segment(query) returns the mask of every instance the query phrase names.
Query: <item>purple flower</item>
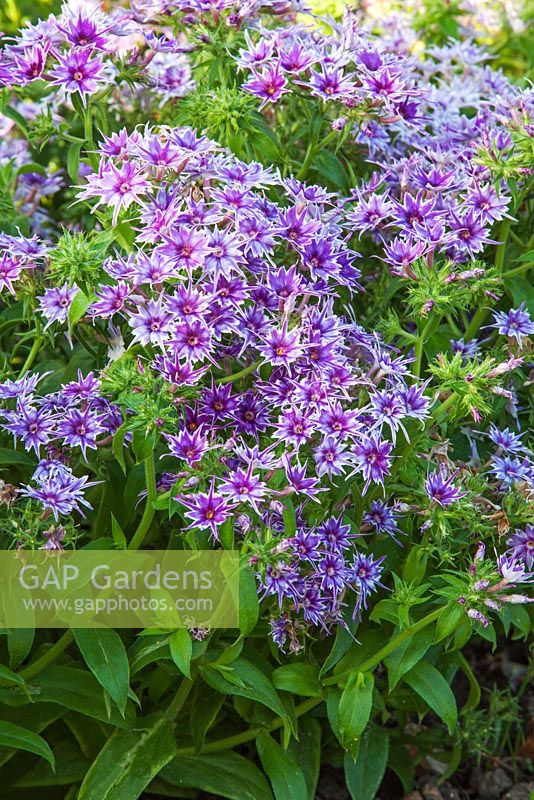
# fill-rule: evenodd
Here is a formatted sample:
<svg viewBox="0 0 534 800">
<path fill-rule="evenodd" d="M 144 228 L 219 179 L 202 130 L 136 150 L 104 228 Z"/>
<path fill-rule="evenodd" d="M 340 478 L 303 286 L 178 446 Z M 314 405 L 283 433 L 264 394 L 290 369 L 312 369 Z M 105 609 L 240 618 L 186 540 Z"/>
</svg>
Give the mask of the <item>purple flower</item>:
<svg viewBox="0 0 534 800">
<path fill-rule="evenodd" d="M 351 461 L 350 455 L 334 437 L 327 437 L 323 441 L 314 451 L 314 457 L 317 475 L 321 477 L 326 474 L 331 479 L 333 476 L 343 474 L 345 468 Z"/>
<path fill-rule="evenodd" d="M 353 615 L 352 617 L 361 616 L 362 609 L 367 609 L 368 597 L 373 592 L 379 587 L 386 588 L 380 581 L 383 567 L 381 566 L 386 557 L 384 556 L 376 560 L 372 554 L 366 556 L 358 552 L 354 559 L 348 580 L 353 584 L 358 591 L 358 596 Z"/>
<path fill-rule="evenodd" d="M 312 71 L 309 82 L 301 84 L 310 89 L 312 95 L 326 101 L 335 100 L 339 100 L 344 101 L 353 97 L 355 90 L 355 85 L 353 81 L 349 76 L 345 76 L 342 69 L 335 67 L 327 67 L 322 64 L 320 72 Z"/>
<path fill-rule="evenodd" d="M 341 553 L 327 553 L 315 566 L 316 573 L 320 582 L 321 590 L 330 592 L 335 599 L 343 590 L 350 579 L 350 572 L 347 567 L 345 559 Z"/>
<path fill-rule="evenodd" d="M 235 506 L 229 502 L 224 496 L 215 493 L 213 480 L 207 494 L 200 492 L 193 496 L 178 495 L 174 498 L 188 509 L 185 513 L 186 517 L 192 522 L 187 528 L 209 529 L 214 538 L 218 540 L 218 526 L 222 525 L 229 517 Z"/>
<path fill-rule="evenodd" d="M 284 467 L 288 483 L 296 492 L 306 494 L 307 498 L 316 500 L 319 502 L 316 496 L 319 492 L 324 491 L 324 489 L 318 489 L 319 479 L 315 477 L 306 477 L 307 467 L 307 461 L 302 467 L 298 460 L 294 456 L 292 464 L 287 454 L 282 457 L 282 463 Z"/>
<path fill-rule="evenodd" d="M 69 286 L 68 281 L 60 288 L 46 288 L 43 296 L 36 298 L 38 299 L 41 311 L 47 320 L 44 330 L 56 321 L 62 323 L 67 321 L 69 309 L 73 299 L 79 291 L 77 285 Z"/>
<path fill-rule="evenodd" d="M 492 464 L 491 470 L 499 481 L 501 481 L 503 486 L 508 487 L 518 482 L 525 481 L 527 482 L 532 481 L 533 475 L 532 466 L 526 458 L 522 459 L 509 456 L 493 456 L 491 460 Z"/>
<path fill-rule="evenodd" d="M 491 184 L 487 184 L 479 185 L 475 184 L 468 191 L 464 200 L 464 205 L 477 213 L 483 224 L 491 224 L 502 219 L 507 216 L 507 209 L 510 202 L 510 198 L 506 196 L 500 198 Z"/>
<path fill-rule="evenodd" d="M 102 204 L 108 205 L 113 207 L 112 223 L 116 225 L 120 211 L 127 208 L 133 203 L 139 203 L 139 197 L 147 193 L 149 186 L 145 173 L 137 166 L 127 160 L 119 169 L 113 162 L 102 163 L 98 172 L 87 177 L 88 185 L 82 189 L 79 196 L 81 200 L 93 197 L 99 198 L 94 208 Z"/>
<path fill-rule="evenodd" d="M 319 548 L 321 543 L 321 538 L 316 532 L 304 529 L 300 529 L 293 538 L 292 541 L 295 550 L 298 554 L 299 558 L 304 559 L 312 563 L 321 557 L 321 552 Z"/>
<path fill-rule="evenodd" d="M 364 514 L 363 519 L 366 523 L 373 526 L 377 534 L 386 533 L 392 537 L 398 543 L 400 543 L 395 534 L 399 531 L 394 507 L 388 506 L 386 502 L 380 500 L 376 500 L 371 502 L 369 511 Z"/>
<path fill-rule="evenodd" d="M 226 495 L 237 504 L 241 502 L 250 503 L 257 512 L 258 510 L 257 503 L 263 500 L 268 490 L 265 484 L 261 481 L 259 477 L 252 475 L 253 465 L 251 461 L 246 471 L 240 468 L 235 469 L 220 485 L 219 489 L 222 494 Z"/>
<path fill-rule="evenodd" d="M 355 444 L 354 455 L 356 466 L 354 471 L 362 474 L 365 481 L 364 489 L 362 493 L 365 494 L 371 481 L 384 485 L 384 477 L 390 474 L 392 443 L 381 439 L 378 434 L 374 433 Z"/>
<path fill-rule="evenodd" d="M 381 431 L 383 425 L 387 424 L 390 429 L 393 442 L 395 445 L 397 432 L 400 428 L 403 432 L 407 440 L 409 438 L 402 422 L 403 417 L 406 416 L 405 408 L 405 404 L 402 397 L 393 391 L 383 391 L 377 390 L 370 396 L 370 413 L 375 421 L 375 427 L 379 427 Z"/>
<path fill-rule="evenodd" d="M 142 345 L 152 344 L 162 347 L 169 338 L 173 327 L 173 319 L 163 301 L 159 299 L 157 300 L 147 300 L 145 307 L 139 307 L 138 314 L 133 314 L 129 316 L 129 324 L 134 333 L 134 337 L 133 341 L 139 341 Z"/>
<path fill-rule="evenodd" d="M 77 49 L 58 55 L 58 65 L 50 72 L 50 76 L 55 79 L 53 83 L 63 88 L 67 93 L 79 92 L 82 98 L 82 103 L 86 102 L 85 94 L 94 94 L 106 80 L 104 73 L 102 60 L 91 48 Z"/>
<path fill-rule="evenodd" d="M 13 52 L 16 66 L 14 81 L 24 83 L 30 82 L 39 78 L 43 75 L 49 50 L 49 45 L 36 44 L 29 47 L 24 47 L 23 52 Z"/>
<path fill-rule="evenodd" d="M 488 436 L 493 443 L 498 447 L 501 452 L 515 453 L 523 451 L 525 449 L 521 441 L 521 439 L 524 434 L 517 434 L 509 430 L 509 428 L 500 429 L 495 425 L 491 423 Z"/>
<path fill-rule="evenodd" d="M 163 234 L 164 244 L 158 246 L 157 251 L 172 260 L 178 269 L 184 269 L 190 277 L 197 268 L 203 266 L 211 251 L 206 234 L 189 226 L 181 225 L 172 231 L 170 235 Z"/>
<path fill-rule="evenodd" d="M 291 331 L 287 331 L 287 322 L 284 323 L 280 331 L 274 328 L 269 329 L 261 338 L 263 342 L 258 348 L 260 352 L 265 358 L 265 362 L 275 366 L 284 366 L 288 369 L 290 364 L 303 355 L 304 349 L 300 343 L 300 333 L 298 328 Z"/>
<path fill-rule="evenodd" d="M 397 237 L 384 246 L 385 254 L 385 261 L 390 265 L 392 273 L 400 276 L 409 277 L 414 279 L 417 278 L 409 266 L 426 253 L 428 247 L 426 243 L 422 241 L 416 241 L 410 236 L 406 239 Z"/>
<path fill-rule="evenodd" d="M 0 426 L 13 434 L 15 439 L 21 438 L 26 450 L 34 449 L 38 456 L 41 445 L 47 445 L 53 437 L 55 429 L 55 419 L 48 411 L 31 407 L 28 403 L 19 402 L 16 411 L 6 411 L 2 412 L 7 421 Z"/>
<path fill-rule="evenodd" d="M 95 293 L 98 300 L 89 306 L 88 313 L 92 316 L 97 316 L 105 318 L 111 317 L 122 310 L 131 293 L 131 289 L 129 285 L 123 281 L 120 281 L 116 284 L 111 286 L 103 285 Z"/>
<path fill-rule="evenodd" d="M 319 418 L 318 427 L 324 434 L 334 436 L 342 441 L 352 438 L 361 430 L 362 424 L 359 420 L 359 411 L 348 409 L 344 409 L 340 403 L 334 403 L 331 408 L 323 412 Z"/>
<path fill-rule="evenodd" d="M 187 430 L 183 430 L 177 435 L 164 434 L 165 438 L 169 444 L 170 452 L 169 454 L 182 460 L 186 461 L 189 466 L 195 467 L 209 449 L 206 437 L 200 427 L 197 430 L 191 433 Z"/>
<path fill-rule="evenodd" d="M 0 292 L 2 292 L 4 288 L 7 288 L 8 292 L 14 296 L 16 295 L 15 289 L 12 282 L 19 280 L 24 265 L 21 261 L 11 257 L 6 253 L 0 253 Z"/>
<path fill-rule="evenodd" d="M 315 416 L 308 410 L 287 409 L 278 419 L 274 436 L 282 440 L 288 444 L 293 444 L 298 448 L 311 438 L 315 430 Z"/>
<path fill-rule="evenodd" d="M 507 542 L 510 547 L 509 553 L 514 560 L 523 560 L 530 571 L 534 563 L 534 525 L 527 524 L 524 530 L 519 529 L 514 532 Z"/>
<path fill-rule="evenodd" d="M 522 347 L 523 338 L 534 333 L 534 323 L 531 319 L 529 313 L 525 309 L 525 304 L 523 301 L 517 309 L 512 309 L 508 312 L 495 312 L 493 315 L 495 322 L 487 327 L 495 327 L 501 335 L 515 338 L 519 346 Z"/>
<path fill-rule="evenodd" d="M 452 354 L 460 353 L 464 359 L 472 359 L 477 358 L 480 354 L 480 345 L 478 339 L 473 339 L 466 343 L 463 338 L 456 340 L 451 340 Z"/>
<path fill-rule="evenodd" d="M 412 385 L 399 391 L 399 395 L 403 402 L 405 414 L 410 417 L 421 420 L 422 422 L 428 418 L 429 414 L 430 401 L 423 393 L 428 385 L 428 381 L 421 385 Z"/>
<path fill-rule="evenodd" d="M 91 505 L 86 501 L 83 494 L 84 490 L 97 484 L 88 480 L 88 476 L 76 477 L 69 468 L 58 462 L 47 462 L 45 467 L 42 463 L 33 475 L 33 480 L 39 484 L 37 488 L 25 485 L 21 490 L 22 494 L 41 503 L 45 509 L 50 510 L 56 520 L 62 515 L 68 515 L 75 511 L 82 513 L 80 506 L 91 509 Z"/>
<path fill-rule="evenodd" d="M 282 562 L 276 565 L 267 564 L 263 581 L 264 590 L 263 597 L 270 595 L 277 595 L 279 606 L 282 607 L 285 596 L 294 596 L 295 592 L 295 583 L 298 578 L 298 573 L 289 565 Z"/>
<path fill-rule="evenodd" d="M 342 514 L 338 517 L 331 516 L 327 521 L 320 525 L 317 531 L 321 538 L 328 548 L 335 552 L 341 553 L 345 550 L 349 549 L 351 545 L 351 539 L 355 538 L 356 534 L 350 534 L 351 526 L 342 522 Z"/>
<path fill-rule="evenodd" d="M 488 238 L 488 229 L 482 222 L 480 216 L 471 210 L 460 216 L 453 213 L 450 225 L 452 233 L 454 237 L 453 241 L 456 248 L 461 254 L 466 254 L 472 257 L 483 249 L 486 244 L 495 244 L 495 241 Z"/>
<path fill-rule="evenodd" d="M 263 108 L 268 102 L 275 103 L 280 99 L 282 95 L 288 92 L 286 78 L 280 70 L 280 63 L 276 63 L 263 67 L 260 72 L 253 70 L 253 77 L 243 84 L 241 88 L 245 91 L 250 93 L 262 99 L 260 108 Z"/>
<path fill-rule="evenodd" d="M 458 473 L 458 471 L 447 477 L 446 469 L 442 466 L 437 470 L 429 473 L 425 481 L 425 489 L 430 499 L 432 504 L 437 503 L 443 507 L 450 505 L 466 495 L 467 494 L 460 489 L 452 482 Z"/>
<path fill-rule="evenodd" d="M 84 459 L 86 459 L 86 448 L 97 449 L 96 437 L 105 430 L 100 421 L 98 414 L 88 406 L 82 412 L 76 409 L 70 410 L 58 424 L 57 434 L 63 438 L 65 444 L 69 446 L 80 446 Z"/>
<path fill-rule="evenodd" d="M 497 566 L 505 585 L 509 585 L 513 586 L 519 583 L 531 583 L 534 579 L 534 573 L 526 571 L 524 564 L 522 564 L 513 557 L 509 557 L 505 555 L 500 555 L 497 560 Z"/>
<path fill-rule="evenodd" d="M 212 333 L 209 327 L 202 321 L 193 320 L 189 322 L 180 323 L 175 327 L 171 344 L 175 348 L 177 355 L 184 357 L 191 362 L 195 362 L 203 360 L 207 358 L 211 360 L 210 354 L 213 350 Z"/>
</svg>

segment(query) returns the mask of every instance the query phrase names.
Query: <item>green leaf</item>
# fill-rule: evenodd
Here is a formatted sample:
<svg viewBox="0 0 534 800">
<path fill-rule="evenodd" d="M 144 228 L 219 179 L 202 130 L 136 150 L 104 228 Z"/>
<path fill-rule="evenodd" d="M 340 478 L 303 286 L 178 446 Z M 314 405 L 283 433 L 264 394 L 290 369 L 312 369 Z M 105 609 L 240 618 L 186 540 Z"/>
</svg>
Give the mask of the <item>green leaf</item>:
<svg viewBox="0 0 534 800">
<path fill-rule="evenodd" d="M 59 666 L 52 666 L 31 681 L 31 685 L 39 687 L 40 691 L 35 694 L 35 702 L 53 702 L 90 717 L 123 728 L 129 727 L 133 723 L 135 715 L 131 703 L 127 704 L 125 716 L 121 714 L 114 706 L 108 707 L 105 702 L 103 689 L 91 673 L 81 669 Z"/>
<path fill-rule="evenodd" d="M 276 689 L 291 692 L 295 694 L 308 697 L 317 696 L 321 696 L 322 692 L 322 688 L 318 676 L 318 668 L 313 665 L 304 663 L 295 663 L 281 666 L 274 671 L 272 675 L 272 682 Z"/>
<path fill-rule="evenodd" d="M 267 732 L 261 731 L 256 740 L 257 750 L 263 767 L 272 785 L 276 800 L 304 800 L 308 794 L 304 773 L 298 765 Z"/>
<path fill-rule="evenodd" d="M 272 792 L 264 776 L 252 762 L 232 751 L 228 750 L 194 757 L 177 756 L 161 771 L 161 778 L 173 786 L 194 788 L 229 800 L 272 800 Z"/>
<path fill-rule="evenodd" d="M 121 638 L 115 630 L 108 628 L 99 628 L 93 629 L 86 628 L 72 630 L 77 645 L 87 665 L 102 687 L 106 690 L 117 705 L 120 711 L 124 716 L 129 690 L 129 664 L 125 648 Z"/>
<path fill-rule="evenodd" d="M 138 722 L 133 730 L 116 730 L 108 740 L 89 769 L 79 791 L 78 800 L 137 800 L 151 781 L 174 757 L 176 749 L 172 722 L 164 715 L 156 714 Z"/>
<path fill-rule="evenodd" d="M 53 751 L 56 764 L 55 772 L 47 763 L 39 762 L 30 769 L 25 771 L 24 775 L 15 782 L 14 787 L 18 789 L 51 786 L 68 786 L 73 783 L 79 783 L 83 778 L 90 764 L 80 751 L 76 742 L 71 739 L 65 739 L 56 746 Z"/>
<path fill-rule="evenodd" d="M 69 145 L 67 156 L 67 168 L 68 174 L 74 184 L 78 184 L 79 172 L 79 167 L 81 143 L 77 142 L 74 142 Z"/>
<path fill-rule="evenodd" d="M 389 691 L 391 692 L 405 673 L 407 672 L 423 658 L 432 643 L 434 632 L 430 626 L 419 631 L 399 645 L 385 660 L 388 671 Z"/>
<path fill-rule="evenodd" d="M 338 626 L 332 648 L 321 668 L 320 673 L 321 678 L 340 661 L 354 643 L 355 639 L 354 635 L 358 626 L 357 620 L 353 620 L 351 615 L 345 615 L 345 624 Z"/>
<path fill-rule="evenodd" d="M 315 800 L 321 762 L 321 727 L 317 719 L 304 716 L 299 722 L 298 727 L 299 739 L 292 738 L 288 750 L 289 757 L 302 768 L 307 788 L 307 800 Z"/>
<path fill-rule="evenodd" d="M 113 540 L 116 544 L 119 549 L 127 549 L 127 540 L 122 528 L 117 520 L 111 512 L 112 534 Z"/>
<path fill-rule="evenodd" d="M 31 466 L 35 466 L 35 460 L 28 454 L 23 451 L 18 451 L 7 448 L 0 448 L 0 464 L 12 465 L 17 464 Z"/>
<path fill-rule="evenodd" d="M 331 184 L 339 188 L 345 188 L 347 185 L 347 175 L 343 165 L 337 156 L 327 150 L 322 150 L 315 159 L 312 166 Z"/>
<path fill-rule="evenodd" d="M 10 630 L 7 635 L 7 641 L 10 660 L 10 667 L 15 670 L 25 659 L 29 654 L 31 650 L 35 636 L 35 630 L 32 628 L 20 628 Z"/>
<path fill-rule="evenodd" d="M 285 534 L 288 538 L 295 535 L 297 525 L 296 518 L 296 513 L 291 500 L 286 498 L 284 504 L 284 508 L 282 513 L 284 525 Z"/>
<path fill-rule="evenodd" d="M 372 725 L 367 734 L 362 740 L 355 762 L 347 753 L 344 758 L 344 767 L 346 781 L 352 800 L 373 800 L 379 788 L 387 765 L 389 738 L 385 730 Z"/>
<path fill-rule="evenodd" d="M 71 302 L 68 314 L 69 325 L 72 326 L 76 324 L 84 315 L 91 302 L 91 298 L 89 297 L 80 289 Z"/>
<path fill-rule="evenodd" d="M 196 750 L 199 753 L 203 747 L 206 734 L 215 721 L 227 696 L 200 682 L 196 686 L 193 694 L 190 721 L 191 732 Z"/>
<path fill-rule="evenodd" d="M 128 430 L 127 423 L 123 423 L 114 434 L 112 442 L 112 451 L 115 458 L 126 476 L 126 465 L 124 455 L 124 441 Z"/>
<path fill-rule="evenodd" d="M 369 721 L 372 708 L 374 681 L 373 674 L 357 672 L 350 674 L 342 693 L 339 706 L 339 727 L 343 745 L 353 756 L 357 753 L 362 735 Z"/>
<path fill-rule="evenodd" d="M 208 685 L 214 689 L 224 694 L 242 696 L 261 703 L 272 710 L 277 715 L 286 718 L 286 712 L 280 698 L 268 678 L 254 665 L 242 658 L 238 658 L 224 671 L 224 675 L 218 670 L 210 666 L 205 666 L 200 668 L 201 675 Z"/>
<path fill-rule="evenodd" d="M 7 721 L 1 719 L 0 724 L 0 746 L 14 749 L 27 751 L 35 754 L 43 758 L 55 769 L 54 756 L 47 742 L 39 735 L 25 728 Z"/>
<path fill-rule="evenodd" d="M 258 593 L 255 579 L 252 570 L 246 563 L 242 563 L 240 567 L 239 584 L 239 622 L 240 630 L 243 635 L 249 634 L 255 628 L 259 615 L 259 608 Z"/>
<path fill-rule="evenodd" d="M 182 674 L 191 679 L 191 674 L 190 670 L 192 651 L 192 642 L 191 637 L 187 629 L 178 629 L 169 637 L 169 646 L 172 659 Z"/>
<path fill-rule="evenodd" d="M 434 642 L 436 644 L 454 633 L 458 625 L 465 615 L 465 609 L 455 601 L 446 605 L 439 614 L 436 627 Z"/>
<path fill-rule="evenodd" d="M 415 762 L 410 757 L 406 745 L 402 743 L 390 746 L 388 764 L 389 768 L 393 770 L 402 783 L 405 795 L 409 793 L 413 787 L 415 768 Z"/>
<path fill-rule="evenodd" d="M 425 661 L 421 661 L 404 676 L 404 680 L 446 724 L 451 733 L 457 723 L 457 708 L 455 698 L 448 684 L 437 669 Z"/>
<path fill-rule="evenodd" d="M 461 710 L 462 715 L 467 713 L 478 707 L 481 699 L 481 688 L 469 663 L 463 655 L 462 653 L 457 654 L 460 668 L 464 673 L 469 683 L 469 692 L 467 700 Z"/>
</svg>

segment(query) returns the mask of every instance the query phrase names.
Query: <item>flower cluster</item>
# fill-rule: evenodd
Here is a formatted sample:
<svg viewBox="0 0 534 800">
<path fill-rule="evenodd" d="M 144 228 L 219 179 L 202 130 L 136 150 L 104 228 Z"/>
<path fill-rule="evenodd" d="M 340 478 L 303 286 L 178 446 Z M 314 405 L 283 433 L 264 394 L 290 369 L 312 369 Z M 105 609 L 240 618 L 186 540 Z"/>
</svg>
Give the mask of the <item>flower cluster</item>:
<svg viewBox="0 0 534 800">
<path fill-rule="evenodd" d="M 146 489 L 132 480 L 137 501 L 166 510 L 183 532 L 215 547 L 243 542 L 270 612 L 273 637 L 280 646 L 298 651 L 308 629 L 329 630 L 366 610 L 369 595 L 383 585 L 389 557 L 411 532 L 419 545 L 440 558 L 450 558 L 451 533 L 460 520 L 476 527 L 462 538 L 462 555 L 468 552 L 492 508 L 507 505 L 514 529 L 500 571 L 532 568 L 532 532 L 528 520 L 534 484 L 532 452 L 521 439 L 516 375 L 528 360 L 534 324 L 524 301 L 484 322 L 503 290 L 503 247 L 528 189 L 528 141 L 534 98 L 487 64 L 487 52 L 469 40 L 415 49 L 392 20 L 379 31 L 351 12 L 319 29 L 312 13 L 295 18 L 290 4 L 161 1 L 108 11 L 66 3 L 60 14 L 26 28 L 1 51 L 0 83 L 20 87 L 1 129 L 9 139 L 0 144 L 0 176 L 11 192 L 7 228 L 0 235 L 0 291 L 8 306 L 21 302 L 24 318 L 35 325 L 35 345 L 0 386 L 0 428 L 32 462 L 32 471 L 9 494 L 9 511 L 53 517 L 61 533 L 42 534 L 41 546 L 55 549 L 71 543 L 60 528 L 90 510 L 108 476 L 107 461 L 118 460 L 126 473 L 125 451 L 146 464 Z M 200 98 L 225 99 L 218 136 L 180 121 L 195 104 L 184 97 L 198 88 Z M 483 430 L 460 429 L 450 449 L 441 426 L 469 414 L 479 427 L 498 401 L 500 419 Z M 58 379 L 43 357 L 39 373 L 30 371 L 42 348 L 60 355 L 68 377 Z M 241 143 L 245 121 L 259 138 L 253 159 Z M 32 148 L 54 143 L 46 166 L 35 170 Z M 396 299 L 388 318 L 384 308 L 401 288 L 406 294 L 406 314 Z M 16 133 L 24 114 L 30 118 L 27 144 Z M 452 453 L 460 436 L 468 441 L 469 457 Z M 65 231 L 54 226 L 64 221 L 66 201 L 73 218 Z M 500 598 L 501 584 L 479 590 Z"/>
</svg>

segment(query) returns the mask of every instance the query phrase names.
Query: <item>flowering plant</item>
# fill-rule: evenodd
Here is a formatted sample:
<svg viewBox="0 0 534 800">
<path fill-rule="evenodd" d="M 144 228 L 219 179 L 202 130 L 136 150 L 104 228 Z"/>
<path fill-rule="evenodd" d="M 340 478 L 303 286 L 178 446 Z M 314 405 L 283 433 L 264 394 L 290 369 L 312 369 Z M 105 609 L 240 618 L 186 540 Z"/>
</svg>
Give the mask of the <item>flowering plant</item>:
<svg viewBox="0 0 534 800">
<path fill-rule="evenodd" d="M 451 775 L 460 760 L 462 719 L 480 700 L 480 687 L 463 649 L 476 636 L 497 647 L 499 636 L 528 637 L 534 554 L 534 463 L 529 439 L 534 295 L 526 277 L 533 261 L 534 92 L 490 62 L 484 27 L 468 5 L 424 22 L 421 9 L 393 9 L 380 24 L 369 11 L 322 17 L 298 3 L 221 0 L 132 0 L 127 4 L 74 3 L 5 37 L 0 55 L 0 260 L 2 380 L 0 384 L 1 533 L 3 549 L 238 549 L 241 557 L 240 630 L 148 630 L 135 636 L 106 629 L 55 634 L 5 630 L 0 696 L 6 779 L 12 787 L 70 786 L 68 797 L 135 800 L 146 790 L 162 796 L 190 796 L 195 788 L 231 798 L 313 798 L 321 761 L 343 762 L 351 796 L 373 799 L 387 767 L 409 792 L 417 762 L 430 754 Z M 454 689 L 461 674 L 470 682 L 470 698 L 458 711 Z M 425 721 L 432 715 L 443 726 L 435 738 Z"/>
</svg>

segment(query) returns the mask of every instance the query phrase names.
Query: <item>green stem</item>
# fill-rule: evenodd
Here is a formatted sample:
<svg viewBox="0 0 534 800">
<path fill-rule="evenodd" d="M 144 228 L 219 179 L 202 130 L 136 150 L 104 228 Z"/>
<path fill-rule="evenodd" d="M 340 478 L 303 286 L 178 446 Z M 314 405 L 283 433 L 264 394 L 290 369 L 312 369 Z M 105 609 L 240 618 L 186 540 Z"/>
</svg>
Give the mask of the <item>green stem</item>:
<svg viewBox="0 0 534 800">
<path fill-rule="evenodd" d="M 374 668 L 388 655 L 407 639 L 434 622 L 442 611 L 441 607 L 431 612 L 417 622 L 402 630 L 376 653 L 357 667 L 358 672 L 366 672 Z M 323 681 L 324 685 L 330 685 L 337 684 L 340 679 L 354 672 L 354 669 L 350 669 L 332 676 Z"/>
<path fill-rule="evenodd" d="M 530 261 L 525 263 L 518 267 L 503 272 L 502 277 L 504 278 L 508 278 L 516 276 L 528 271 L 534 267 L 534 261 Z"/>
<path fill-rule="evenodd" d="M 436 329 L 440 322 L 441 318 L 431 317 L 427 322 L 420 333 L 417 337 L 414 350 L 415 361 L 413 367 L 413 373 L 416 378 L 420 378 L 423 353 L 424 349 L 424 345 L 431 332 Z"/>
<path fill-rule="evenodd" d="M 262 362 L 261 359 L 254 362 L 240 371 L 231 375 L 216 379 L 216 384 L 226 384 L 234 382 L 241 378 L 246 376 L 252 372 L 260 366 Z"/>
<path fill-rule="evenodd" d="M 308 146 L 304 161 L 301 168 L 297 174 L 297 180 L 302 181 L 306 176 L 313 160 L 316 155 L 334 139 L 338 136 L 338 131 L 331 130 L 320 143 L 315 144 L 313 138 L 310 142 Z"/>
<path fill-rule="evenodd" d="M 153 505 L 157 493 L 156 488 L 155 470 L 154 455 L 151 453 L 144 461 L 147 492 L 146 502 L 143 514 L 137 529 L 134 534 L 128 546 L 128 550 L 136 550 L 140 548 L 152 522 L 155 512 Z"/>
<path fill-rule="evenodd" d="M 194 685 L 194 681 L 188 678 L 184 678 L 173 700 L 170 704 L 164 715 L 170 719 L 175 719 L 185 703 Z"/>
<path fill-rule="evenodd" d="M 73 635 L 71 630 L 67 630 L 62 635 L 58 641 L 54 644 L 38 659 L 21 670 L 20 669 L 19 675 L 26 680 L 33 678 L 56 660 L 62 652 L 66 649 L 73 639 Z"/>
<path fill-rule="evenodd" d="M 43 338 L 41 334 L 39 318 L 37 316 L 36 321 L 35 338 L 33 344 L 24 364 L 19 373 L 19 378 L 23 376 L 31 367 L 39 351 Z"/>
</svg>

